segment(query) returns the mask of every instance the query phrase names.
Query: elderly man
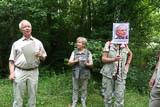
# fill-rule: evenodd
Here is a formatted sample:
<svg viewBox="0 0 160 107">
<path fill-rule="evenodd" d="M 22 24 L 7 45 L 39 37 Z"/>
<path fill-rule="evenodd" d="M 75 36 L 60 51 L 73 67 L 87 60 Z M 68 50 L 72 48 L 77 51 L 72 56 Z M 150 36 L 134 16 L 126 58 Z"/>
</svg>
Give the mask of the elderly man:
<svg viewBox="0 0 160 107">
<path fill-rule="evenodd" d="M 22 32 L 23 36 L 22 38 L 13 43 L 9 59 L 9 69 L 10 71 L 9 80 L 13 80 L 14 96 L 14 100 L 13 107 L 22 107 L 23 105 L 23 98 L 25 89 L 27 88 L 28 94 L 28 102 L 27 107 L 36 107 L 36 96 L 38 80 L 39 71 L 38 68 L 40 61 L 41 60 L 45 60 L 47 55 L 46 54 L 45 50 L 43 47 L 42 43 L 37 39 L 31 36 L 32 29 L 31 24 L 30 22 L 26 20 L 22 20 L 19 24 L 20 31 Z M 38 51 L 36 52 L 35 53 L 35 60 L 32 61 L 32 63 L 28 63 L 24 54 L 22 51 L 22 47 L 26 46 L 28 44 L 34 41 Z"/>
<path fill-rule="evenodd" d="M 116 33 L 117 37 L 114 39 L 128 39 L 127 34 L 127 27 L 123 24 L 119 25 L 116 29 Z"/>
</svg>

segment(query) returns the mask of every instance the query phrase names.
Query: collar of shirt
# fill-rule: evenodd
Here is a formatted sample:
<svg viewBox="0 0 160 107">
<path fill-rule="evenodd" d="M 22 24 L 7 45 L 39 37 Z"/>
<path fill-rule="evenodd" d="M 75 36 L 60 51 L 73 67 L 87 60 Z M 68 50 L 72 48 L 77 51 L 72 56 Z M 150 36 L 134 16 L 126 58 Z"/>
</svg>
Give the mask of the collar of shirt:
<svg viewBox="0 0 160 107">
<path fill-rule="evenodd" d="M 113 45 L 115 49 L 119 49 L 119 46 L 116 44 Z M 120 49 L 125 48 L 125 46 L 126 45 L 122 44 L 120 45 Z"/>
<path fill-rule="evenodd" d="M 86 49 L 85 48 L 81 51 L 78 50 L 78 51 L 80 54 L 84 53 Z"/>
<path fill-rule="evenodd" d="M 28 39 L 27 38 L 23 36 L 22 39 L 23 41 L 27 40 L 33 40 L 33 37 L 32 36 Z"/>
</svg>

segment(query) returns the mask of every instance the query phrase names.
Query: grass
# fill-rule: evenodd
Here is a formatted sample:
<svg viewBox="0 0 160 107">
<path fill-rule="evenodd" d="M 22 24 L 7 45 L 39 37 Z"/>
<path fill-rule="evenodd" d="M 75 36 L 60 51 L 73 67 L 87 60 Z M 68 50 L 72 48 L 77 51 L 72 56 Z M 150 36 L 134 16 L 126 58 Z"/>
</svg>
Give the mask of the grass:
<svg viewBox="0 0 160 107">
<path fill-rule="evenodd" d="M 66 73 L 62 74 L 56 75 L 54 73 L 52 77 L 44 77 L 44 76 L 39 78 L 39 83 L 37 95 L 37 107 L 69 107 L 70 104 L 71 106 L 72 98 L 72 82 L 71 73 Z M 99 88 L 101 83 L 97 83 L 95 80 L 91 79 L 89 81 L 88 88 L 87 107 L 104 107 L 104 103 L 102 98 L 99 95 Z M 12 107 L 13 99 L 13 91 L 12 82 L 7 80 L 8 79 L 2 79 L 4 80 L 0 80 L 0 107 Z M 149 100 L 149 96 L 145 96 L 141 95 L 137 92 L 130 90 L 126 90 L 125 93 L 125 107 L 147 107 L 148 105 Z M 26 92 L 24 99 L 24 104 L 28 103 L 27 102 L 27 94 Z M 79 101 L 77 107 L 81 107 L 80 96 L 79 97 Z"/>
</svg>

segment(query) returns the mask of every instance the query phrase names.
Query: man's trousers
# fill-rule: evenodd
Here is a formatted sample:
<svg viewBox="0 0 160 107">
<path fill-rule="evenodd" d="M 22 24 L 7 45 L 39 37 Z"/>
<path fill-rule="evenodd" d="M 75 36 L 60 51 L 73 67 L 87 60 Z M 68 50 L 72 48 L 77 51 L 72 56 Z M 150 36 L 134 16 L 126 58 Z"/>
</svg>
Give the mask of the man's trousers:
<svg viewBox="0 0 160 107">
<path fill-rule="evenodd" d="M 38 77 L 39 73 L 38 68 L 33 70 L 28 70 L 30 71 L 19 69 L 20 68 L 15 68 L 15 77 L 13 85 L 14 91 L 14 100 L 13 107 L 22 107 L 23 105 L 23 99 L 25 90 L 27 89 L 28 96 L 28 100 L 27 107 L 36 107 L 36 96 L 38 81 Z"/>
</svg>

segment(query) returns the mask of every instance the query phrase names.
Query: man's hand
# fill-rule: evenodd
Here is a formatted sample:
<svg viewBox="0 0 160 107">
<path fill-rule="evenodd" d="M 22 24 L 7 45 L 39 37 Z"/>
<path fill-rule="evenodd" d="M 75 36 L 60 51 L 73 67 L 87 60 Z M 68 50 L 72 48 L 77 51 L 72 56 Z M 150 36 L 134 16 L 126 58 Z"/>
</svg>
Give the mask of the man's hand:
<svg viewBox="0 0 160 107">
<path fill-rule="evenodd" d="M 118 61 L 122 59 L 122 58 L 119 54 L 115 59 L 115 61 Z"/>
<path fill-rule="evenodd" d="M 151 80 L 149 82 L 149 87 L 152 88 L 155 82 L 155 81 L 152 77 Z"/>
<path fill-rule="evenodd" d="M 84 61 L 84 65 L 88 66 L 86 65 L 88 65 L 87 61 Z"/>
<path fill-rule="evenodd" d="M 41 51 L 39 51 L 35 53 L 35 56 L 40 57 L 42 57 L 42 55 Z"/>
<path fill-rule="evenodd" d="M 15 79 L 14 66 L 15 68 L 14 63 L 14 61 L 10 60 L 9 63 L 9 69 L 10 71 L 9 80 L 14 80 Z"/>
<path fill-rule="evenodd" d="M 44 61 L 46 58 L 47 57 L 43 56 L 41 51 L 39 49 L 39 51 L 35 53 L 35 56 L 39 57 L 40 59 Z"/>
<path fill-rule="evenodd" d="M 15 74 L 13 73 L 9 75 L 9 80 L 14 80 L 15 78 Z"/>
</svg>

